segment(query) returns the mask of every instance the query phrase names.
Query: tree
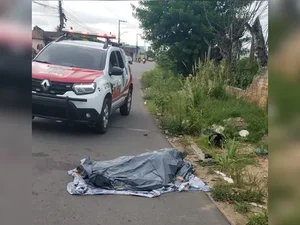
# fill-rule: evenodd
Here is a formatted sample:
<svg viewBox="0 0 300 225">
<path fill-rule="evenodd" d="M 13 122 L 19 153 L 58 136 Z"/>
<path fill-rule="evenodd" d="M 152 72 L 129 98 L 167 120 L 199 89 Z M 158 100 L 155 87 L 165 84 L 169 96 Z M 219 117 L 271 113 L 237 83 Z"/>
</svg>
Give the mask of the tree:
<svg viewBox="0 0 300 225">
<path fill-rule="evenodd" d="M 168 52 L 167 56 L 174 60 L 178 70 L 186 74 L 191 72 L 195 60 L 201 59 L 203 61 L 206 55 L 218 62 L 224 58 L 233 71 L 235 71 L 238 59 L 242 53 L 242 46 L 245 41 L 244 37 L 246 30 L 245 26 L 246 22 L 251 22 L 257 14 L 262 5 L 261 1 L 245 0 L 209 0 L 211 1 L 203 0 L 194 1 L 188 0 L 163 0 L 157 1 L 141 0 L 139 8 L 133 5 L 133 15 L 140 21 L 140 25 L 143 29 L 145 38 L 153 43 L 154 52 L 163 49 Z"/>
<path fill-rule="evenodd" d="M 257 17 L 252 27 L 251 27 L 249 23 L 246 23 L 246 25 L 252 36 L 251 52 L 250 59 L 252 62 L 255 54 L 257 57 L 259 64 L 263 67 L 267 66 L 268 62 L 268 56 L 266 44 L 263 34 L 262 28 L 259 17 Z"/>
<path fill-rule="evenodd" d="M 176 0 L 170 0 L 152 1 L 142 0 L 140 3 L 141 7 L 133 7 L 133 15 L 140 20 L 140 24 L 144 31 L 144 35 L 147 40 L 151 41 L 154 51 L 160 50 L 163 48 L 168 52 L 167 56 L 174 60 L 176 67 L 179 72 L 187 73 L 191 72 L 195 60 L 198 60 L 199 56 L 203 61 L 208 48 L 203 38 L 206 37 L 207 40 L 212 41 L 213 36 L 207 29 L 207 23 L 202 12 L 203 12 L 202 1 Z"/>
<path fill-rule="evenodd" d="M 245 24 L 252 21 L 258 13 L 261 8 L 263 4 L 262 1 L 244 0 L 243 1 L 237 0 L 219 1 L 221 0 L 212 0 L 210 1 L 202 1 L 204 9 L 205 17 L 211 29 L 211 31 L 214 36 L 215 40 L 220 48 L 222 56 L 230 67 L 232 72 L 235 72 L 236 67 L 242 47 L 243 43 L 247 39 L 243 39 L 245 34 L 246 30 Z"/>
</svg>

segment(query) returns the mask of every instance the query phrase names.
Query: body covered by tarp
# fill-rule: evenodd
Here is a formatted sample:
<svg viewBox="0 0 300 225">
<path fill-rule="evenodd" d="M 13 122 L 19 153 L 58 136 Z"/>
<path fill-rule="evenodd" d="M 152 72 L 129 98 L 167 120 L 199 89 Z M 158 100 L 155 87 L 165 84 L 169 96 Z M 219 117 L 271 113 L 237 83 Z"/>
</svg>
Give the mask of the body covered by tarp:
<svg viewBox="0 0 300 225">
<path fill-rule="evenodd" d="M 74 177 L 74 181 L 68 185 L 68 191 L 72 194 L 132 194 L 130 195 L 150 194 L 155 196 L 161 195 L 157 193 L 167 192 L 184 189 L 186 187 L 208 191 L 209 187 L 205 185 L 202 181 L 193 175 L 193 165 L 184 161 L 185 154 L 175 149 L 161 149 L 163 150 L 146 153 L 135 156 L 124 156 L 108 161 L 91 161 L 89 158 L 83 159 L 81 165 L 75 170 L 69 171 Z M 175 179 L 180 176 L 180 183 Z"/>
</svg>

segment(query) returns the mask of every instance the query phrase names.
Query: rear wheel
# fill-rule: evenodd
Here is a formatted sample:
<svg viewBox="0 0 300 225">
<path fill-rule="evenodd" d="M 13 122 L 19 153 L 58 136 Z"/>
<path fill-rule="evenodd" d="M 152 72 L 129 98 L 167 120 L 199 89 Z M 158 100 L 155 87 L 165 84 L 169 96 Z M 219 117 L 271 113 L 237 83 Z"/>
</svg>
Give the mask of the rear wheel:
<svg viewBox="0 0 300 225">
<path fill-rule="evenodd" d="M 94 127 L 93 128 L 93 129 L 96 133 L 103 134 L 107 132 L 108 128 L 110 113 L 110 100 L 107 98 L 105 98 L 99 120 L 96 122 Z"/>
<path fill-rule="evenodd" d="M 120 114 L 123 116 L 128 116 L 130 114 L 132 103 L 132 88 L 130 88 L 128 94 L 128 95 L 125 100 L 124 104 L 120 109 Z"/>
</svg>

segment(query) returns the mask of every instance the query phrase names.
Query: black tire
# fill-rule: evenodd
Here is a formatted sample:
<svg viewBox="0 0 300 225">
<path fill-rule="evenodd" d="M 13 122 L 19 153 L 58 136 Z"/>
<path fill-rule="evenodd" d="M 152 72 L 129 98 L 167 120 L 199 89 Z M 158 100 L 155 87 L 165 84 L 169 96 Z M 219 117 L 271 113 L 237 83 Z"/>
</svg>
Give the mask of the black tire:
<svg viewBox="0 0 300 225">
<path fill-rule="evenodd" d="M 123 116 L 128 116 L 130 114 L 132 103 L 132 88 L 130 88 L 128 94 L 128 95 L 125 100 L 124 104 L 121 108 L 120 106 L 120 114 Z"/>
<path fill-rule="evenodd" d="M 94 128 L 93 126 L 93 131 L 96 133 L 101 134 L 105 134 L 107 132 L 108 128 L 109 121 L 110 115 L 111 102 L 109 98 L 107 97 L 106 97 L 103 103 L 102 110 L 98 121 L 96 122 Z M 107 120 L 104 119 L 106 118 Z"/>
</svg>

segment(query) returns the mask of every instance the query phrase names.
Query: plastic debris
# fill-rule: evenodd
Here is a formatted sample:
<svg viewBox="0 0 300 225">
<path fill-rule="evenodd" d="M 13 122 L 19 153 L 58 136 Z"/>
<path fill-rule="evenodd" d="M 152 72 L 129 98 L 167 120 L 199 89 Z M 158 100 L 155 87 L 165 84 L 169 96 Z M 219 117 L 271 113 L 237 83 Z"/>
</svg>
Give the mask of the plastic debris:
<svg viewBox="0 0 300 225">
<path fill-rule="evenodd" d="M 226 138 L 227 139 L 225 135 L 218 133 L 215 132 L 209 136 L 208 139 L 209 144 L 213 144 L 214 146 L 219 148 L 223 148 L 223 146 L 226 142 Z"/>
<path fill-rule="evenodd" d="M 252 202 L 250 203 L 249 204 L 255 207 L 257 207 L 263 209 L 267 209 L 267 207 L 262 205 L 257 204 L 257 203 Z"/>
<path fill-rule="evenodd" d="M 249 135 L 249 131 L 245 130 L 241 130 L 239 133 L 240 136 L 243 137 L 247 137 Z"/>
<path fill-rule="evenodd" d="M 80 166 L 75 169 L 68 171 L 69 175 L 73 175 L 73 181 L 67 185 L 67 191 L 73 195 L 106 195 L 110 194 L 139 196 L 151 198 L 159 196 L 164 193 L 179 191 L 188 191 L 195 190 L 210 191 L 210 187 L 205 184 L 202 180 L 193 175 L 194 169 L 192 164 L 183 160 L 186 154 L 175 149 L 163 149 L 159 151 L 150 152 L 134 156 L 124 156 L 108 161 L 92 161 L 88 158 L 83 159 Z"/>
<path fill-rule="evenodd" d="M 204 157 L 205 159 L 209 159 L 213 158 L 212 155 L 208 154 L 205 154 Z"/>
<path fill-rule="evenodd" d="M 214 172 L 222 176 L 225 181 L 227 181 L 227 182 L 232 184 L 233 183 L 234 183 L 233 179 L 229 177 L 225 176 L 227 175 L 219 171 L 216 171 Z"/>
<path fill-rule="evenodd" d="M 218 126 L 220 125 L 213 124 L 212 126 L 212 130 L 213 130 L 218 133 L 223 133 L 225 129 L 223 126 Z"/>
<path fill-rule="evenodd" d="M 268 150 L 266 149 L 256 149 L 255 152 L 256 154 L 267 155 L 268 154 Z"/>
</svg>

